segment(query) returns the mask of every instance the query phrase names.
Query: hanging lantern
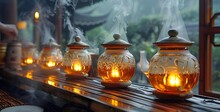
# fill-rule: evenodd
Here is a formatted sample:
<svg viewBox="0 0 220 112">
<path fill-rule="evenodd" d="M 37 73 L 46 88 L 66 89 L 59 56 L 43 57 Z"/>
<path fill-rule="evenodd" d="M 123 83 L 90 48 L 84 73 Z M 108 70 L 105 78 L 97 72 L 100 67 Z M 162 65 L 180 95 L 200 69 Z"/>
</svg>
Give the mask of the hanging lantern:
<svg viewBox="0 0 220 112">
<path fill-rule="evenodd" d="M 131 79 L 134 73 L 135 69 L 135 60 L 132 54 L 127 49 L 131 44 L 125 41 L 120 39 L 120 35 L 118 34 L 114 34 L 114 40 L 110 42 L 101 45 L 105 47 L 106 51 L 99 57 L 98 62 L 98 72 L 103 81 L 100 83 L 106 87 L 113 88 L 121 88 L 129 86 L 131 83 L 130 79 Z"/>
<path fill-rule="evenodd" d="M 22 60 L 21 64 L 22 66 L 26 66 L 33 65 L 37 62 L 38 54 L 37 50 L 34 44 L 30 42 L 25 42 L 27 43 L 23 43 L 22 48 Z"/>
<path fill-rule="evenodd" d="M 87 76 L 91 66 L 91 57 L 89 53 L 87 52 L 86 48 L 90 47 L 89 46 L 89 45 L 81 41 L 80 37 L 76 36 L 75 38 L 75 42 L 71 43 L 72 44 L 67 45 L 68 49 L 64 56 L 63 63 L 63 68 L 67 74 L 68 76 L 79 77 Z"/>
<path fill-rule="evenodd" d="M 38 61 L 38 63 L 42 69 L 49 70 L 56 70 L 60 68 L 62 61 L 63 57 L 62 54 L 60 50 L 60 45 L 59 45 L 56 43 L 51 39 L 50 42 L 44 45 L 43 44 L 43 48 L 40 54 Z"/>
<path fill-rule="evenodd" d="M 199 74 L 199 65 L 197 59 L 189 52 L 188 47 L 192 45 L 194 43 L 190 41 L 188 41 L 180 37 L 177 37 L 178 33 L 176 30 L 169 30 L 168 35 L 170 36 L 166 38 L 165 38 L 160 41 L 153 43 L 160 48 L 159 52 L 155 54 L 152 58 L 150 62 L 148 73 L 147 75 L 149 79 L 150 83 L 156 90 L 154 93 L 158 98 L 163 99 L 184 99 L 189 98 L 193 95 L 191 91 L 192 89 L 196 84 L 198 80 Z"/>
</svg>

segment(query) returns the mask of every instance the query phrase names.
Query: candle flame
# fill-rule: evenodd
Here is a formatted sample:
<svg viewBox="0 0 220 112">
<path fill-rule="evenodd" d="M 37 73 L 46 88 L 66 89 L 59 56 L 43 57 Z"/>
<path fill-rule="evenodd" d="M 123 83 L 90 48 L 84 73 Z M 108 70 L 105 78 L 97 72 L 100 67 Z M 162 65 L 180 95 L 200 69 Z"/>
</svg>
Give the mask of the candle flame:
<svg viewBox="0 0 220 112">
<path fill-rule="evenodd" d="M 169 86 L 176 87 L 180 86 L 180 78 L 177 76 L 180 76 L 176 73 L 171 73 L 166 77 L 164 79 L 164 84 L 168 85 Z"/>
<path fill-rule="evenodd" d="M 120 77 L 120 75 L 119 71 L 117 67 L 113 67 L 111 72 L 111 76 L 116 78 L 119 77 Z"/>
<path fill-rule="evenodd" d="M 71 66 L 71 70 L 72 69 L 75 71 L 82 71 L 82 66 L 80 62 L 76 62 L 72 64 L 74 65 Z"/>
<path fill-rule="evenodd" d="M 32 64 L 34 62 L 32 58 L 27 58 L 26 60 L 25 58 L 25 63 L 28 64 Z"/>
<path fill-rule="evenodd" d="M 55 66 L 55 62 L 54 61 L 50 61 L 45 64 L 49 67 L 54 67 Z"/>
<path fill-rule="evenodd" d="M 37 19 L 41 18 L 40 17 L 40 14 L 37 10 L 34 14 L 34 18 Z"/>
</svg>

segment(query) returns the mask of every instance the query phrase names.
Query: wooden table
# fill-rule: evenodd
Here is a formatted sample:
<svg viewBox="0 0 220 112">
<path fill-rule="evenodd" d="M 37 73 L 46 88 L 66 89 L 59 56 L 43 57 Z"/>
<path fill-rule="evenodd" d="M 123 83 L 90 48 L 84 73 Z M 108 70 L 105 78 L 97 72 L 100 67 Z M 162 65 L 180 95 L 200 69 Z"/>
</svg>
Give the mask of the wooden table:
<svg viewBox="0 0 220 112">
<path fill-rule="evenodd" d="M 65 99 L 70 101 L 84 106 L 88 108 L 93 111 L 103 111 L 101 112 L 108 111 L 185 111 L 183 112 L 192 111 L 196 111 L 200 112 L 207 111 L 220 111 L 220 102 L 218 99 L 214 99 L 197 95 L 189 99 L 182 101 L 164 101 L 158 99 L 152 95 L 153 88 L 149 86 L 143 86 L 132 84 L 129 88 L 125 89 L 121 89 L 113 90 L 104 88 L 100 83 L 100 78 L 90 78 L 90 77 L 79 79 L 70 79 L 66 78 L 64 74 L 49 72 L 34 72 L 33 70 L 29 70 L 17 72 L 5 69 L 0 71 L 0 76 L 4 80 L 19 87 L 25 86 L 29 86 L 36 89 L 44 91 L 48 93 Z"/>
</svg>

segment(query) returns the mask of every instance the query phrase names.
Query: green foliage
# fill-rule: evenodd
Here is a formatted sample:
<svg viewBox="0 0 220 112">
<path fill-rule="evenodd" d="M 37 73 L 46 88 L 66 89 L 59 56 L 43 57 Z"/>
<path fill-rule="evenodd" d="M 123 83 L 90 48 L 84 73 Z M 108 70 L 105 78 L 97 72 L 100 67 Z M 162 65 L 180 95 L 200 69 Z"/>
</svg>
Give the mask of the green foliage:
<svg viewBox="0 0 220 112">
<path fill-rule="evenodd" d="M 154 43 L 157 39 L 159 35 L 159 32 L 162 26 L 161 24 L 161 20 L 156 17 L 149 16 L 147 17 L 146 17 L 141 21 L 138 23 L 133 23 L 128 25 L 127 31 L 127 35 L 129 42 L 131 42 L 133 45 L 134 46 L 130 48 L 131 53 L 133 54 L 137 62 L 139 59 L 139 51 L 141 50 L 145 50 L 147 54 L 149 60 L 155 53 L 156 52 L 156 48 L 153 45 L 153 41 Z"/>
</svg>

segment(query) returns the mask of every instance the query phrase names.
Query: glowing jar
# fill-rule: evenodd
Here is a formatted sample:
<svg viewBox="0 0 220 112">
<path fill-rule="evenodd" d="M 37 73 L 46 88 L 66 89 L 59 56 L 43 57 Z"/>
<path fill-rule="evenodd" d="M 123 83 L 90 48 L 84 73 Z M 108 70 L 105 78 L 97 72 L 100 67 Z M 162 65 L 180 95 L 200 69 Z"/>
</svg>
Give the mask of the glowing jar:
<svg viewBox="0 0 220 112">
<path fill-rule="evenodd" d="M 101 45 L 104 47 L 105 47 L 105 52 L 102 54 L 100 56 L 98 60 L 98 73 L 102 79 L 102 80 L 101 84 L 106 87 L 111 88 L 121 88 L 129 86 L 131 83 L 130 79 L 131 79 L 134 74 L 135 68 L 135 60 L 132 54 L 127 49 L 131 44 L 121 39 L 119 34 L 113 34 L 114 40 L 104 44 Z"/>
<path fill-rule="evenodd" d="M 43 48 L 41 52 L 40 53 L 39 60 L 38 58 L 38 63 L 42 69 L 47 70 L 58 70 L 61 66 L 62 61 L 63 57 L 60 49 L 60 45 L 59 45 L 53 41 L 51 39 L 50 42 L 44 45 L 43 44 Z"/>
<path fill-rule="evenodd" d="M 24 66 L 34 65 L 37 61 L 38 56 L 38 52 L 34 44 L 30 42 L 25 42 L 27 43 L 23 43 L 22 46 L 22 57 L 21 61 L 22 59 L 21 65 Z"/>
<path fill-rule="evenodd" d="M 67 45 L 68 49 L 66 53 L 64 55 L 63 64 L 63 68 L 68 76 L 79 77 L 87 76 L 88 71 L 89 72 L 91 65 L 91 57 L 89 53 L 87 52 L 86 48 L 90 47 L 89 46 L 89 45 L 81 41 L 80 37 L 76 36 L 75 38 L 75 42 L 71 43 L 72 44 Z"/>
<path fill-rule="evenodd" d="M 149 69 L 147 74 L 150 84 L 157 90 L 153 93 L 159 98 L 164 99 L 184 99 L 192 97 L 192 93 L 191 91 L 192 89 L 197 83 L 199 75 L 199 65 L 197 59 L 189 52 L 188 47 L 192 45 L 194 43 L 192 42 L 184 39 L 180 37 L 177 37 L 178 33 L 176 30 L 170 30 L 168 33 L 169 37 L 164 38 L 160 41 L 155 42 L 154 44 L 160 48 L 160 49 L 152 58 L 150 62 Z"/>
</svg>

